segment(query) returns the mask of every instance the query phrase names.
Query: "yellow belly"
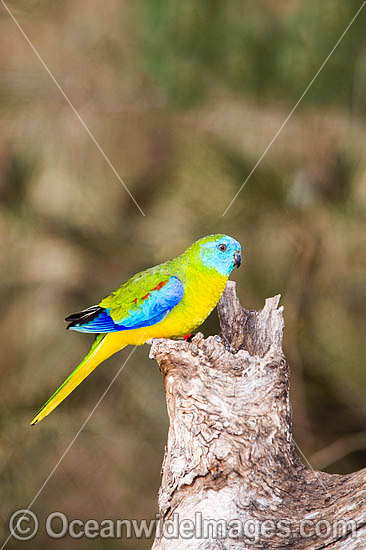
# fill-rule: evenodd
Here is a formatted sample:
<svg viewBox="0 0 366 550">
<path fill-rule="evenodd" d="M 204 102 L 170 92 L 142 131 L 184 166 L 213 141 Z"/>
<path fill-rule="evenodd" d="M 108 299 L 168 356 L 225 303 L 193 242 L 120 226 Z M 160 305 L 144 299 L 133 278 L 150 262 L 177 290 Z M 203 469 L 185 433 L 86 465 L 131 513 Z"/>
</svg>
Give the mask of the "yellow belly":
<svg viewBox="0 0 366 550">
<path fill-rule="evenodd" d="M 167 317 L 155 325 L 149 327 L 145 327 L 118 332 L 110 334 L 111 343 L 116 349 L 120 349 L 126 345 L 140 345 L 152 338 L 163 338 L 182 337 L 192 332 L 201 325 L 215 307 L 221 296 L 225 287 L 228 278 L 217 274 L 210 275 L 198 273 L 186 284 L 183 299 L 167 316 Z"/>
</svg>

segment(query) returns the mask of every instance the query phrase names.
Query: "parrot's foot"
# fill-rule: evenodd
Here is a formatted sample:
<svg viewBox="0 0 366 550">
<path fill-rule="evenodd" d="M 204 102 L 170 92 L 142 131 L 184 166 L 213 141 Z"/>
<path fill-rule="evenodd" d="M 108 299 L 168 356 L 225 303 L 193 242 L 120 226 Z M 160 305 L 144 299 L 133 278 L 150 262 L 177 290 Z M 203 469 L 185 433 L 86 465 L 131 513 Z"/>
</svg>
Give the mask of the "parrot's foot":
<svg viewBox="0 0 366 550">
<path fill-rule="evenodd" d="M 189 342 L 193 341 L 191 340 L 197 335 L 193 333 L 188 333 L 188 334 L 182 337 L 183 336 L 176 337 L 172 339 L 177 340 L 183 340 Z"/>
</svg>

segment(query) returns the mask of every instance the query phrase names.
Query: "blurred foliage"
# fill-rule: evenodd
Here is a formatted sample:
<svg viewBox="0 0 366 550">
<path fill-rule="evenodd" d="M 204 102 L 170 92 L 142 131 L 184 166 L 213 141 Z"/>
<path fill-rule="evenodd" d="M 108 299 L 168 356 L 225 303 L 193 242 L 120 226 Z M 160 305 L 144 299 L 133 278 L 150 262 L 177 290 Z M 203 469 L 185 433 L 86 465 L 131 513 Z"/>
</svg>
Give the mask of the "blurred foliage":
<svg viewBox="0 0 366 550">
<path fill-rule="evenodd" d="M 0 423 L 1 515 L 5 539 L 9 514 L 29 504 L 128 355 L 128 349 L 96 371 L 58 410 L 37 427 L 29 429 L 28 421 L 88 349 L 90 337 L 64 332 L 63 318 L 71 312 L 92 304 L 134 273 L 175 255 L 200 236 L 221 230 L 238 238 L 244 245 L 244 266 L 234 276 L 243 305 L 259 309 L 267 296 L 282 293 L 286 320 L 285 349 L 290 362 L 295 439 L 311 462 L 333 442 L 349 442 L 349 452 L 327 452 L 326 471 L 344 473 L 365 466 L 365 447 L 359 437 L 366 428 L 365 357 L 365 153 L 366 49 L 364 37 L 366 10 L 360 14 L 267 154 L 224 217 L 224 211 L 360 6 L 361 1 L 270 0 L 221 2 L 212 0 L 178 2 L 157 0 L 126 2 L 14 0 L 7 4 L 146 214 L 142 216 L 5 10 L 0 9 L 0 295 L 2 307 L 2 350 L 0 367 L 3 383 Z M 161 375 L 145 347 L 136 351 L 32 507 L 42 522 L 51 511 L 61 510 L 71 518 L 154 518 L 167 423 Z M 53 547 L 112 548 L 121 541 L 52 540 Z M 21 547 L 49 547 L 50 542 L 42 532 L 35 540 Z M 215 313 L 202 326 L 206 335 L 218 332 Z M 146 548 L 146 541 L 123 541 L 124 549 Z M 19 548 L 17 541 L 10 540 L 6 548 Z"/>
<path fill-rule="evenodd" d="M 142 58 L 156 83 L 162 88 L 172 105 L 185 108 L 207 100 L 217 92 L 217 84 L 233 91 L 250 93 L 258 100 L 296 100 L 304 90 L 304 83 L 310 82 L 320 65 L 319 60 L 324 60 L 345 29 L 345 22 L 350 22 L 360 6 L 359 0 L 343 2 L 328 0 L 317 5 L 313 2 L 299 2 L 297 8 L 289 11 L 285 3 L 262 0 L 255 3 L 239 0 L 224 2 L 217 0 L 188 0 L 182 4 L 171 0 L 143 0 L 135 4 L 139 15 L 141 27 Z M 363 21 L 359 19 L 352 28 L 352 38 L 345 43 L 327 70 L 327 78 L 318 84 L 314 93 L 305 97 L 305 102 L 334 103 L 346 102 L 349 106 L 354 99 L 354 80 L 359 70 L 360 57 L 354 55 L 355 50 L 365 50 Z M 365 100 L 365 96 L 358 98 L 360 102 Z"/>
</svg>

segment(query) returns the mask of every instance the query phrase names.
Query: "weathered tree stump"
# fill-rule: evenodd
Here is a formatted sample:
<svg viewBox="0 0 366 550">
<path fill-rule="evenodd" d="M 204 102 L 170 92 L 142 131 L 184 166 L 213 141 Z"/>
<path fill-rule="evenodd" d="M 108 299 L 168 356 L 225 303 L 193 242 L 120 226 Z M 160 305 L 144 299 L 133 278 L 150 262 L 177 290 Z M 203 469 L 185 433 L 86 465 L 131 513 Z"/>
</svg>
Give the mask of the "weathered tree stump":
<svg viewBox="0 0 366 550">
<path fill-rule="evenodd" d="M 163 372 L 170 425 L 162 472 L 162 482 L 159 494 L 159 510 L 162 518 L 153 546 L 153 550 L 244 549 L 301 549 L 362 550 L 366 549 L 366 469 L 347 475 L 333 475 L 308 469 L 297 456 L 292 436 L 292 420 L 289 396 L 289 368 L 282 348 L 283 308 L 278 306 L 280 296 L 268 299 L 261 311 L 248 311 L 241 306 L 236 296 L 234 283 L 229 282 L 218 307 L 222 335 L 205 338 L 199 333 L 190 341 L 154 341 L 151 352 Z"/>
</svg>

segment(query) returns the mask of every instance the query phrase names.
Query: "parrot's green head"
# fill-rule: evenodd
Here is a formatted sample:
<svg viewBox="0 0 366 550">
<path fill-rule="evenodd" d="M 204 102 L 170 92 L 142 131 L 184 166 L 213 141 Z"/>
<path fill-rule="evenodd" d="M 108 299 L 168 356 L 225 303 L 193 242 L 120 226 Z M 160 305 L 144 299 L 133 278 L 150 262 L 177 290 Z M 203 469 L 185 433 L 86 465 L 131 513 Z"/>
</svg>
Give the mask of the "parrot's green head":
<svg viewBox="0 0 366 550">
<path fill-rule="evenodd" d="M 224 234 L 217 234 L 205 237 L 195 242 L 188 250 L 190 252 L 198 259 L 202 262 L 203 266 L 210 269 L 215 269 L 220 275 L 228 277 L 235 267 L 240 267 L 242 259 L 241 254 L 241 246 L 239 242 L 233 238 Z"/>
</svg>

